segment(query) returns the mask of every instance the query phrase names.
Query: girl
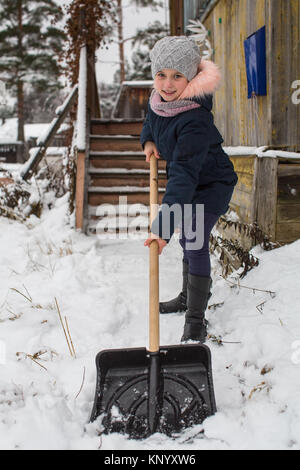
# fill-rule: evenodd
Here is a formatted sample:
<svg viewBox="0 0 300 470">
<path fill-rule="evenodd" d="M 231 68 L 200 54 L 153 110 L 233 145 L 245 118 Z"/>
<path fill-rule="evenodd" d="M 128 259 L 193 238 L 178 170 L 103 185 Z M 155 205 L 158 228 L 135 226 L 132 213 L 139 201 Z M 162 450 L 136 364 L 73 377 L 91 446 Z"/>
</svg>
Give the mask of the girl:
<svg viewBox="0 0 300 470">
<path fill-rule="evenodd" d="M 170 36 L 158 41 L 150 53 L 152 73 L 154 80 L 154 89 L 150 97 L 148 111 L 140 139 L 148 162 L 152 154 L 167 161 L 166 171 L 168 180 L 161 210 L 151 226 L 151 233 L 157 236 L 160 254 L 169 241 L 180 222 L 182 226 L 180 243 L 183 250 L 183 284 L 182 291 L 174 300 L 160 303 L 160 314 L 186 311 L 184 331 L 181 341 L 185 342 L 191 340 L 205 342 L 207 335 L 207 323 L 205 315 L 212 283 L 209 249 L 209 239 L 211 231 L 220 216 L 226 212 L 237 180 L 232 163 L 222 148 L 223 139 L 215 126 L 212 113 L 212 95 L 219 86 L 221 77 L 218 67 L 211 61 L 201 59 L 199 49 L 194 41 L 184 36 Z M 170 208 L 175 204 L 181 208 L 182 219 L 176 213 L 170 220 Z M 193 244 L 200 232 L 203 236 L 203 246 L 194 248 Z M 200 204 L 204 206 L 204 221 L 196 214 Z M 152 236 L 145 241 L 145 246 L 149 246 L 153 240 Z M 189 207 L 191 216 L 187 217 L 187 207 Z M 186 235 L 191 230 L 196 236 Z M 188 231 L 186 225 L 188 219 Z"/>
</svg>

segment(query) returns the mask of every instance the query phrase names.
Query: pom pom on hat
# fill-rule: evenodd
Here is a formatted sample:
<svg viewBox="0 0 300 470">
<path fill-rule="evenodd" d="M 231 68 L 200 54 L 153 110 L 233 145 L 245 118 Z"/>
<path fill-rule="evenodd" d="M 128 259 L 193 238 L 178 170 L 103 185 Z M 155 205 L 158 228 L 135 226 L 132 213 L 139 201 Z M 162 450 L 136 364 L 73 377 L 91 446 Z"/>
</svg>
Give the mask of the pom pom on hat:
<svg viewBox="0 0 300 470">
<path fill-rule="evenodd" d="M 181 73 L 190 81 L 196 76 L 199 65 L 201 61 L 201 57 L 199 49 L 194 40 L 184 36 L 168 36 L 157 41 L 150 53 L 152 75 L 153 79 L 158 71 L 165 69 L 174 69 Z"/>
</svg>

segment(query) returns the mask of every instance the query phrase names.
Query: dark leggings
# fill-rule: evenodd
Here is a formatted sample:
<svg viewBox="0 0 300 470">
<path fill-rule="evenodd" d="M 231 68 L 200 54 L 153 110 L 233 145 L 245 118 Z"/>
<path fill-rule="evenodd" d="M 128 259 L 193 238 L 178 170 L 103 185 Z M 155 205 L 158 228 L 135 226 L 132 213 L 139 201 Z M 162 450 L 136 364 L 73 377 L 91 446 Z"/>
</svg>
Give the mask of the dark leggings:
<svg viewBox="0 0 300 470">
<path fill-rule="evenodd" d="M 198 249 L 186 249 L 187 242 L 192 243 L 195 239 L 195 237 L 190 239 L 185 236 L 183 232 L 181 233 L 180 244 L 183 249 L 183 259 L 189 266 L 189 273 L 193 275 L 201 276 L 206 277 L 210 277 L 211 271 L 211 266 L 209 248 L 209 240 L 211 232 L 219 217 L 213 213 L 204 212 L 204 226 L 200 227 L 198 223 L 197 231 L 204 229 L 203 233 L 204 237 L 204 242 L 202 248 Z M 196 231 L 196 215 L 194 212 L 192 219 L 192 229 L 195 234 Z"/>
</svg>

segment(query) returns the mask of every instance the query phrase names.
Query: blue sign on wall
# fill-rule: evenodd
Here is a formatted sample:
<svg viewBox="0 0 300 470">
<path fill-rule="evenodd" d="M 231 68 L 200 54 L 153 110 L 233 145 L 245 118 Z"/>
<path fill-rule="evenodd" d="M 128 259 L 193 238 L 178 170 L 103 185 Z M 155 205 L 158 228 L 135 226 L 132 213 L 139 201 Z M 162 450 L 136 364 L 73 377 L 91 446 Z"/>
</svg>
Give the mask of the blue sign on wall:
<svg viewBox="0 0 300 470">
<path fill-rule="evenodd" d="M 248 98 L 252 98 L 253 94 L 263 96 L 267 96 L 266 64 L 266 29 L 265 26 L 247 38 L 244 42 L 248 87 Z"/>
</svg>

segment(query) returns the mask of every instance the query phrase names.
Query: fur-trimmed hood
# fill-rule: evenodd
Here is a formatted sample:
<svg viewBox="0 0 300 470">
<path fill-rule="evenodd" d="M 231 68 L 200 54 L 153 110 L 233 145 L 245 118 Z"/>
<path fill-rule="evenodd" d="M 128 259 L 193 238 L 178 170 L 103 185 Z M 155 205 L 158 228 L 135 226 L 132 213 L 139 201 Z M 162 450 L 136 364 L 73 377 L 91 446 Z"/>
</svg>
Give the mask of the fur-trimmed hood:
<svg viewBox="0 0 300 470">
<path fill-rule="evenodd" d="M 185 99 L 204 98 L 208 95 L 212 95 L 216 91 L 220 85 L 221 81 L 221 73 L 219 68 L 213 61 L 207 60 L 202 59 L 200 64 L 198 68 L 198 72 L 196 76 L 190 81 L 178 99 L 180 100 Z"/>
</svg>

